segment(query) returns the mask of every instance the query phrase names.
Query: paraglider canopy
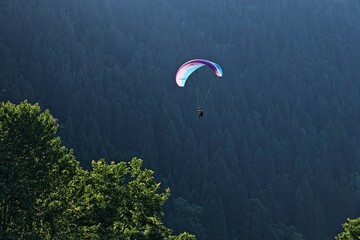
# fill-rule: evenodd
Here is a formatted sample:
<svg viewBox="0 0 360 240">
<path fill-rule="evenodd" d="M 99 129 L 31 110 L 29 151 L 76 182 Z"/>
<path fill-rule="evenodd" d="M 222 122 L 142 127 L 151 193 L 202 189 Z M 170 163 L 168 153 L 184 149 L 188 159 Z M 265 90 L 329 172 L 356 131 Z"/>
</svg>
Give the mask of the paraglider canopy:
<svg viewBox="0 0 360 240">
<path fill-rule="evenodd" d="M 193 59 L 183 64 L 178 70 L 176 74 L 176 82 L 179 87 L 184 87 L 188 77 L 196 70 L 201 67 L 203 66 L 207 66 L 211 68 L 215 73 L 218 77 L 222 77 L 223 73 L 222 69 L 218 64 L 208 60 L 202 59 Z"/>
</svg>

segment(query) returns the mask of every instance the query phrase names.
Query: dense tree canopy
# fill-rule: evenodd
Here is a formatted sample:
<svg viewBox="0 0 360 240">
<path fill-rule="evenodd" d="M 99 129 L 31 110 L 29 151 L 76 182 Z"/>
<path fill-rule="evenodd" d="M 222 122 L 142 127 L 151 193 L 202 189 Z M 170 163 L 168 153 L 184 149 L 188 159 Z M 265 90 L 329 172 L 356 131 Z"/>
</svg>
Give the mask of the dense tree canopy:
<svg viewBox="0 0 360 240">
<path fill-rule="evenodd" d="M 55 120 L 48 111 L 42 112 L 38 105 L 31 105 L 26 102 L 16 105 L 9 102 L 0 104 L 0 157 L 1 161 L 0 166 L 0 205 L 1 233 L 0 235 L 2 239 L 36 239 L 38 228 L 46 218 L 48 213 L 48 200 L 54 197 L 61 188 L 69 182 L 75 175 L 78 165 L 71 151 L 70 151 L 62 145 L 60 139 L 56 134 L 58 126 Z"/>
<path fill-rule="evenodd" d="M 336 240 L 355 240 L 360 238 L 360 218 L 356 218 L 358 219 L 348 219 L 346 223 L 343 224 L 344 232 L 340 233 L 336 238 Z"/>
<path fill-rule="evenodd" d="M 65 145 L 73 147 L 77 157 L 86 169 L 92 169 L 92 159 L 122 160 L 136 156 L 144 159 L 144 166 L 153 169 L 165 188 L 170 187 L 174 192 L 165 206 L 166 222 L 177 232 L 190 231 L 198 234 L 200 239 L 214 240 L 221 239 L 261 240 L 268 239 L 333 239 L 341 230 L 341 223 L 360 215 L 359 149 L 360 141 L 360 56 L 359 41 L 360 3 L 356 0 L 275 0 L 269 1 L 247 0 L 197 0 L 167 1 L 69 0 L 5 0 L 0 2 L 0 100 L 18 102 L 28 99 L 50 109 L 61 125 L 60 134 Z M 177 69 L 184 61 L 195 58 L 212 59 L 223 67 L 224 77 L 216 80 L 211 72 L 199 69 L 183 89 L 177 88 L 174 77 Z M 196 108 L 201 104 L 211 81 L 215 82 L 204 107 L 205 115 L 201 123 L 196 117 Z"/>
<path fill-rule="evenodd" d="M 32 105 L 26 102 L 16 105 L 9 102 L 0 104 L 0 135 L 1 139 L 0 152 L 1 159 L 0 170 L 0 185 L 1 189 L 0 202 L 0 239 L 138 239 L 149 240 L 153 239 L 194 240 L 194 236 L 187 233 L 183 233 L 177 236 L 172 235 L 172 230 L 165 227 L 160 220 L 163 215 L 161 207 L 169 196 L 169 188 L 160 194 L 160 183 L 155 182 L 152 170 L 142 169 L 142 160 L 134 157 L 130 163 L 123 162 L 107 164 L 105 160 L 93 161 L 91 171 L 81 169 L 72 152 L 62 145 L 60 139 L 57 135 L 58 124 L 48 111 L 42 112 L 39 105 Z"/>
</svg>

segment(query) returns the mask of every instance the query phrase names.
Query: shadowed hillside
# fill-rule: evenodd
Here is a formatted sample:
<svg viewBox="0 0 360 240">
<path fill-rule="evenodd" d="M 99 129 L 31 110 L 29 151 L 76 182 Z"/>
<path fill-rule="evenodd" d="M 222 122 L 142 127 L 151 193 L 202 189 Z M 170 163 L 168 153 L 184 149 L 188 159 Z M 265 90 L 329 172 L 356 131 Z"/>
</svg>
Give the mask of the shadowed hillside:
<svg viewBox="0 0 360 240">
<path fill-rule="evenodd" d="M 173 193 L 165 210 L 168 224 L 178 231 L 194 232 L 198 239 L 265 240 L 305 239 L 309 240 L 332 239 L 341 229 L 341 224 L 346 218 L 360 216 L 359 202 L 360 86 L 360 28 L 360 4 L 357 0 L 339 1 L 332 0 L 214 1 L 187 0 L 151 1 L 80 0 L 76 1 L 13 0 L 0 2 L 0 100 L 39 102 L 45 108 L 49 108 L 62 125 L 60 132 L 66 145 L 75 148 L 75 154 L 85 167 L 90 167 L 92 159 L 103 157 L 109 160 L 121 161 L 136 156 L 144 159 L 144 165 L 155 170 L 164 185 L 172 187 Z M 178 88 L 175 83 L 175 71 L 184 62 L 193 58 L 204 58 L 220 63 L 225 75 L 219 80 L 208 68 L 200 69 L 192 75 L 185 88 Z M 206 101 L 204 120 L 198 121 L 196 109 L 202 103 L 211 82 L 215 82 Z"/>
</svg>

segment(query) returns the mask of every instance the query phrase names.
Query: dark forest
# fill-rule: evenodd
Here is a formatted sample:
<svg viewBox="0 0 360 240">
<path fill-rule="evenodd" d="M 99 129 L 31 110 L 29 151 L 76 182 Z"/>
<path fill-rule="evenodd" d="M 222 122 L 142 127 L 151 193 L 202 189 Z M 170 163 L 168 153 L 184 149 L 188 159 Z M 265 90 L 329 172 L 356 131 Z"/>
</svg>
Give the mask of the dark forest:
<svg viewBox="0 0 360 240">
<path fill-rule="evenodd" d="M 1 0 L 0 5 L 0 101 L 39 103 L 43 109 L 48 109 L 59 122 L 59 133 L 64 144 L 71 149 L 84 168 L 89 170 L 93 159 L 105 158 L 107 162 L 129 161 L 133 157 L 141 158 L 145 167 L 153 170 L 162 188 L 171 188 L 171 196 L 164 206 L 164 222 L 178 234 L 185 231 L 194 234 L 199 240 L 312 240 L 333 239 L 339 234 L 346 219 L 360 217 L 360 2 L 356 0 L 267 0 L 207 0 L 128 1 L 116 0 Z M 195 58 L 211 59 L 221 65 L 225 75 L 218 79 L 208 68 L 200 69 L 193 74 L 183 89 L 175 84 L 175 73 L 182 63 Z M 203 103 L 204 119 L 198 120 L 196 108 Z M 207 97 L 208 84 L 214 84 Z"/>
</svg>

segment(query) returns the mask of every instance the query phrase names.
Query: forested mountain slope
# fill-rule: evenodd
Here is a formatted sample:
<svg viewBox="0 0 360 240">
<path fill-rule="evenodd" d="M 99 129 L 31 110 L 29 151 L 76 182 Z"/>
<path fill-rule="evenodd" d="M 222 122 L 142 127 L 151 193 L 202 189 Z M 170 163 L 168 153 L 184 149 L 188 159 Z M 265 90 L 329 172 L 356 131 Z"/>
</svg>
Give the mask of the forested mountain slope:
<svg viewBox="0 0 360 240">
<path fill-rule="evenodd" d="M 99 157 L 119 161 L 135 156 L 143 158 L 145 166 L 153 168 L 173 190 L 172 203 L 167 208 L 168 223 L 178 230 L 195 233 L 199 239 L 239 239 L 243 240 L 286 239 L 332 239 L 339 231 L 346 218 L 360 216 L 359 200 L 360 82 L 360 3 L 355 0 L 274 0 L 268 1 L 230 0 L 216 1 L 184 0 L 152 1 L 80 0 L 76 1 L 34 0 L 8 0 L 0 2 L 0 100 L 39 102 L 43 108 L 49 108 L 62 124 L 61 134 L 67 146 L 73 147 L 85 167 Z M 211 59 L 223 66 L 224 76 L 220 80 L 208 69 L 199 69 L 182 89 L 175 85 L 175 72 L 182 63 L 193 58 Z M 213 86 L 206 102 L 204 120 L 198 121 L 196 107 L 202 103 L 211 82 Z"/>
</svg>

